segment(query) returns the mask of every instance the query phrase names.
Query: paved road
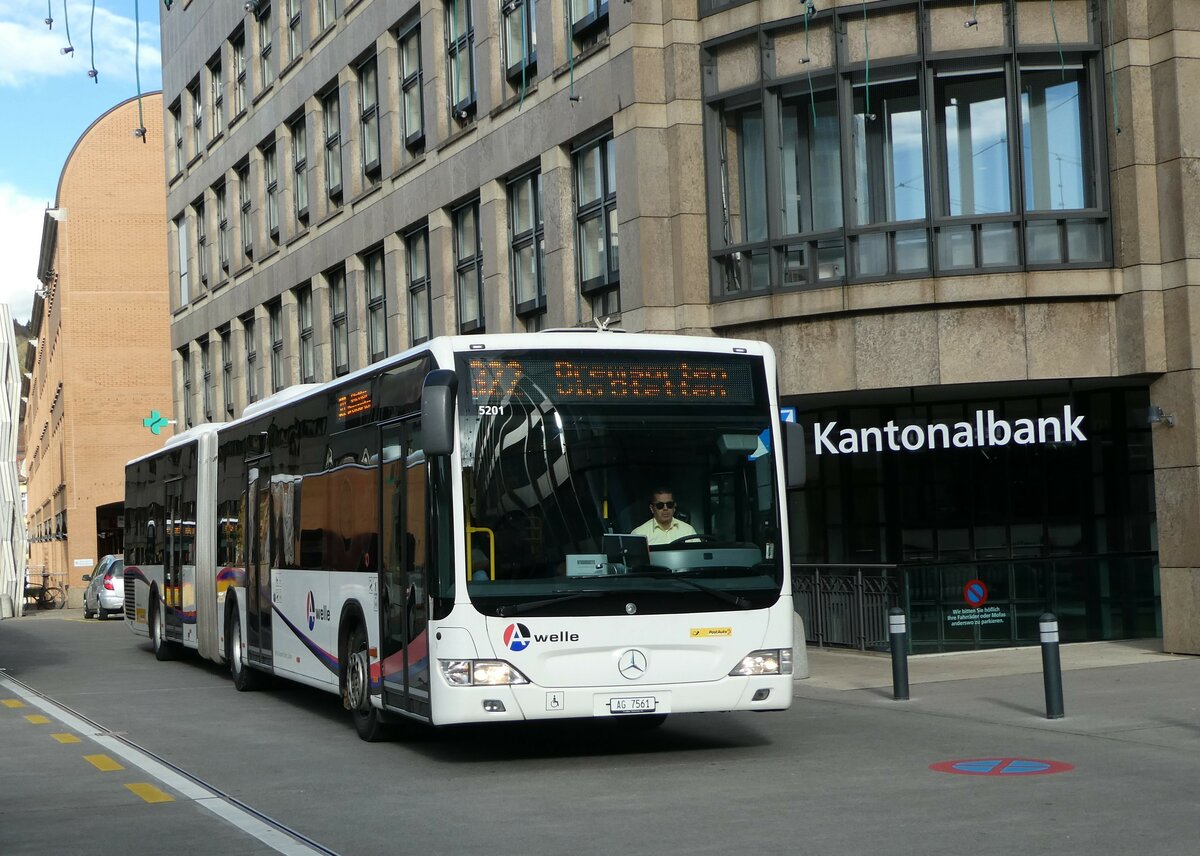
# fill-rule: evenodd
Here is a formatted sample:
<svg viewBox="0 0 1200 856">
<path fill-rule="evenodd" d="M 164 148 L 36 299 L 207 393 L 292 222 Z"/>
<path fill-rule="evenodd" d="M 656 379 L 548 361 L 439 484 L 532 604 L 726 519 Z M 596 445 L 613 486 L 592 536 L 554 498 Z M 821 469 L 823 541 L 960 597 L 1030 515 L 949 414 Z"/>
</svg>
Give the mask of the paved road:
<svg viewBox="0 0 1200 856">
<path fill-rule="evenodd" d="M 239 801 L 340 854 L 697 854 L 1018 853 L 1195 855 L 1200 843 L 1200 661 L 1123 648 L 1065 648 L 1067 718 L 1053 723 L 1041 717 L 1041 683 L 1026 652 L 914 660 L 913 701 L 894 703 L 886 690 L 886 659 L 813 654 L 810 680 L 797 683 L 797 702 L 789 713 L 677 716 L 653 734 L 598 722 L 420 732 L 399 742 L 379 746 L 360 743 L 334 697 L 292 685 L 240 695 L 218 669 L 193 658 L 162 664 L 117 621 L 98 623 L 68 611 L 0 622 L 0 669 L 100 726 L 74 721 L 14 682 L 0 683 L 0 708 L 0 853 L 208 854 L 318 852 L 272 830 Z M 952 775 L 929 770 L 936 761 L 1025 758 L 1067 762 L 1075 769 L 1054 775 L 1011 775 L 1000 761 L 990 775 Z M 107 732 L 116 732 L 193 777 L 148 763 Z"/>
</svg>

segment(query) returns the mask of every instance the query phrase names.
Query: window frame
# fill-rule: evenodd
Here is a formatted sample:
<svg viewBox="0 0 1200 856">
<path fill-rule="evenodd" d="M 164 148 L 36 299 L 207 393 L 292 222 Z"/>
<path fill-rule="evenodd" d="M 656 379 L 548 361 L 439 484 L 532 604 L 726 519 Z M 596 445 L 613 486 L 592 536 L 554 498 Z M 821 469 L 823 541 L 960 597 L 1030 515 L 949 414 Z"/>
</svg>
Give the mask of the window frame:
<svg viewBox="0 0 1200 856">
<path fill-rule="evenodd" d="M 181 360 L 181 381 L 185 429 L 194 426 L 194 407 L 192 399 L 192 386 L 190 348 L 188 344 L 178 350 Z"/>
<path fill-rule="evenodd" d="M 191 134 L 192 158 L 197 157 L 204 151 L 203 126 L 203 106 L 201 82 L 198 74 L 187 88 L 191 109 Z"/>
<path fill-rule="evenodd" d="M 366 326 L 368 361 L 374 363 L 386 357 L 388 353 L 387 318 L 386 313 L 386 279 L 384 250 L 381 246 L 363 253 L 362 258 L 364 277 L 364 289 L 366 312 Z"/>
<path fill-rule="evenodd" d="M 243 29 L 230 39 L 233 69 L 234 89 L 234 113 L 233 118 L 240 116 L 247 108 L 248 103 L 246 47 L 245 33 Z"/>
<path fill-rule="evenodd" d="M 184 149 L 184 138 L 182 108 L 181 100 L 177 99 L 169 108 L 172 124 L 172 139 L 174 155 L 173 162 L 175 175 L 182 173 L 185 164 Z"/>
<path fill-rule="evenodd" d="M 377 182 L 381 176 L 381 147 L 378 75 L 378 59 L 373 55 L 359 62 L 355 69 L 358 89 L 359 125 L 359 142 L 362 171 L 365 180 L 369 183 Z"/>
<path fill-rule="evenodd" d="M 230 246 L 227 184 L 223 182 L 214 188 L 214 193 L 217 209 L 217 227 L 218 260 L 221 270 L 228 274 L 230 267 L 231 259 Z"/>
<path fill-rule="evenodd" d="M 429 270 L 428 225 L 423 225 L 406 233 L 404 237 L 405 247 L 407 288 L 409 303 L 409 326 L 410 344 L 415 345 L 425 342 L 432 338 L 432 304 L 431 283 Z M 422 319 L 424 330 L 423 336 L 418 334 L 417 319 Z M 414 265 L 414 260 L 420 258 L 422 270 L 418 272 Z M 419 254 L 413 250 L 419 245 L 421 249 Z"/>
<path fill-rule="evenodd" d="M 447 89 L 452 119 L 465 124 L 474 116 L 477 104 L 477 86 L 475 64 L 475 33 L 471 0 L 448 0 L 445 4 L 445 48 L 447 67 Z M 455 100 L 457 83 L 456 65 L 464 56 L 467 64 L 468 92 Z M 460 29 L 456 12 L 465 8 L 466 26 Z"/>
<path fill-rule="evenodd" d="M 282 328 L 282 301 L 278 298 L 266 304 L 268 320 L 268 326 L 271 343 L 270 364 L 271 394 L 278 392 L 287 386 L 284 369 L 283 353 L 284 339 Z"/>
<path fill-rule="evenodd" d="M 341 101 L 339 88 L 335 85 L 321 96 L 324 149 L 325 190 L 327 200 L 336 206 L 340 205 L 343 192 L 343 173 L 341 155 L 341 122 L 340 109 Z"/>
<path fill-rule="evenodd" d="M 312 304 L 313 293 L 311 284 L 306 284 L 296 289 L 297 320 L 299 351 L 299 369 L 300 383 L 314 383 L 316 378 L 315 359 L 315 349 Z"/>
<path fill-rule="evenodd" d="M 252 313 L 242 318 L 243 336 L 245 355 L 247 404 L 257 401 L 259 397 L 257 354 L 256 320 Z"/>
<path fill-rule="evenodd" d="M 620 312 L 620 279 L 619 256 L 614 260 L 614 246 L 619 247 L 619 235 L 616 229 L 617 195 L 615 185 L 615 139 L 611 131 L 574 146 L 571 153 L 573 180 L 577 283 L 581 293 L 600 304 L 599 316 Z M 598 219 L 604 247 L 602 271 L 594 277 L 584 278 L 585 225 Z M 597 172 L 599 191 L 594 198 L 584 201 L 583 196 L 581 161 L 592 150 L 599 151 L 600 163 Z M 615 292 L 615 305 L 611 302 Z"/>
<path fill-rule="evenodd" d="M 211 364 L 210 343 L 208 338 L 204 337 L 199 342 L 201 358 L 202 404 L 202 412 L 205 422 L 213 423 L 213 408 L 212 383 L 213 377 Z"/>
<path fill-rule="evenodd" d="M 421 41 L 421 27 L 419 20 L 401 31 L 398 37 L 399 48 L 401 102 L 400 119 L 406 148 L 412 151 L 423 149 L 425 140 L 424 104 L 423 91 L 423 59 Z M 408 124 L 410 98 L 416 98 L 416 114 L 419 118 L 418 127 L 413 131 Z M 410 70 L 407 64 L 409 57 L 406 47 L 411 41 L 414 47 L 415 59 L 415 70 Z"/>
<path fill-rule="evenodd" d="M 293 191 L 293 210 L 296 221 L 301 226 L 307 226 L 309 214 L 309 202 L 307 164 L 307 115 L 302 115 L 288 125 L 291 139 Z"/>
<path fill-rule="evenodd" d="M 303 9 L 306 0 L 287 0 L 288 26 L 288 45 L 289 51 L 288 62 L 289 66 L 300 57 L 304 49 Z"/>
<path fill-rule="evenodd" d="M 209 87 L 210 141 L 215 139 L 223 133 L 225 128 L 224 103 L 224 83 L 221 58 L 217 56 L 207 65 Z"/>
<path fill-rule="evenodd" d="M 537 0 L 503 0 L 500 5 L 500 24 L 499 29 L 502 46 L 506 78 L 512 83 L 522 84 L 536 73 L 537 61 Z M 514 60 L 509 42 L 509 25 L 510 17 L 516 14 L 521 16 L 520 26 L 523 39 L 523 53 Z"/>
<path fill-rule="evenodd" d="M 272 86 L 277 76 L 273 60 L 274 23 L 272 6 L 270 2 L 263 2 L 255 8 L 255 17 L 257 26 L 260 92 L 265 91 Z"/>
<path fill-rule="evenodd" d="M 188 241 L 188 219 L 186 213 L 181 213 L 176 219 L 177 252 L 176 259 L 178 268 L 176 280 L 180 307 L 187 306 L 191 301 L 189 276 Z"/>
<path fill-rule="evenodd" d="M 459 205 L 451 210 L 453 230 L 455 269 L 455 290 L 459 332 L 463 334 L 485 332 L 486 320 L 484 298 L 482 237 L 480 227 L 480 201 L 476 198 Z M 463 316 L 464 284 L 475 289 L 477 313 L 475 318 L 468 319 Z M 463 223 L 461 219 L 468 211 L 471 217 L 474 236 L 474 248 L 463 248 Z M 469 275 L 473 282 L 466 282 Z"/>
<path fill-rule="evenodd" d="M 233 376 L 232 328 L 227 324 L 218 330 L 220 342 L 222 366 L 222 398 L 223 410 L 228 417 L 232 418 L 235 411 L 232 386 Z"/>
<path fill-rule="evenodd" d="M 200 285 L 207 286 L 209 282 L 208 235 L 207 227 L 206 208 L 204 200 L 200 197 L 193 205 L 193 214 L 196 226 L 197 266 L 198 281 Z"/>
<path fill-rule="evenodd" d="M 525 172 L 509 180 L 506 187 L 509 211 L 509 256 L 513 293 L 514 314 L 527 320 L 531 316 L 546 312 L 546 289 L 544 273 L 544 223 L 542 175 L 539 168 Z M 522 301 L 518 281 L 520 267 L 518 263 L 519 252 L 531 247 L 534 270 L 534 297 Z M 530 228 L 517 231 L 518 217 L 518 187 L 526 182 L 531 185 L 529 197 L 531 203 Z"/>
<path fill-rule="evenodd" d="M 254 228 L 252 212 L 252 203 L 253 195 L 250 180 L 250 168 L 248 163 L 244 163 L 240 166 L 234 168 L 238 178 L 239 202 L 239 224 L 243 256 L 246 262 L 252 261 L 254 256 Z"/>
<path fill-rule="evenodd" d="M 331 362 L 333 377 L 339 377 L 350 372 L 348 321 L 348 301 L 346 275 L 344 267 L 337 267 L 326 272 L 325 276 L 329 292 L 331 339 Z"/>
<path fill-rule="evenodd" d="M 266 208 L 265 212 L 267 231 L 271 241 L 277 244 L 280 238 L 278 153 L 276 142 L 272 140 L 261 148 Z"/>
<path fill-rule="evenodd" d="M 583 40 L 593 35 L 595 31 L 606 29 L 608 24 L 609 6 L 608 0 L 579 0 L 584 9 L 583 15 L 576 15 L 576 2 L 571 2 L 570 7 L 571 28 L 572 36 L 575 40 Z"/>
</svg>

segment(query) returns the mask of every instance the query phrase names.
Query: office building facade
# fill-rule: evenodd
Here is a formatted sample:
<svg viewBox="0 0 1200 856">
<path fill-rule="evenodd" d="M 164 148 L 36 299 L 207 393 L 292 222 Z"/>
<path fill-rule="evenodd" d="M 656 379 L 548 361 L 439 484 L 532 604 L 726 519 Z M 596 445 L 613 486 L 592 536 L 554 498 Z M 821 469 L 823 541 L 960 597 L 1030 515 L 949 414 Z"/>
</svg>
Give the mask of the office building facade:
<svg viewBox="0 0 1200 856">
<path fill-rule="evenodd" d="M 797 569 L 860 569 L 885 579 L 913 616 L 915 647 L 936 650 L 1030 642 L 1038 614 L 1055 608 L 1071 640 L 1162 634 L 1167 650 L 1200 653 L 1200 453 L 1192 297 L 1196 294 L 1200 178 L 1185 97 L 1199 71 L 1190 46 L 1200 35 L 1194 3 L 1063 0 L 843 0 L 836 2 L 577 2 L 265 0 L 242 7 L 180 2 L 162 14 L 175 399 L 182 424 L 235 417 L 247 403 L 296 382 L 329 379 L 435 335 L 534 330 L 611 320 L 625 329 L 764 338 L 779 354 L 782 401 L 807 425 L 811 483 L 792 497 L 790 526 Z"/>
</svg>

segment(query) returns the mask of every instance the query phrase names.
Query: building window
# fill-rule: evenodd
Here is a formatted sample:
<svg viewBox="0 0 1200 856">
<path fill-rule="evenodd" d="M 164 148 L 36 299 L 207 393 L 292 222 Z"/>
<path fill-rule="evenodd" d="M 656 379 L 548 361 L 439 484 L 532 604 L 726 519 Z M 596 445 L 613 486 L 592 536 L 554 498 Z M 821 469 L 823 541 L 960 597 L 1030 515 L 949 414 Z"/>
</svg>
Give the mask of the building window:
<svg viewBox="0 0 1200 856">
<path fill-rule="evenodd" d="M 199 281 L 202 285 L 207 285 L 209 281 L 209 269 L 206 209 L 203 201 L 199 200 L 195 203 L 194 210 L 196 229 L 197 266 Z"/>
<path fill-rule="evenodd" d="M 272 54 L 274 29 L 272 10 L 269 4 L 265 4 L 257 8 L 257 25 L 259 52 L 260 80 L 260 91 L 267 89 L 274 82 L 275 72 Z"/>
<path fill-rule="evenodd" d="M 370 361 L 375 362 L 387 356 L 386 315 L 386 293 L 383 250 L 379 249 L 365 255 L 363 259 L 364 267 L 367 319 L 367 342 Z"/>
<path fill-rule="evenodd" d="M 302 0 L 287 0 L 288 6 L 288 46 L 289 50 L 288 57 L 289 64 L 299 56 L 303 49 Z"/>
<path fill-rule="evenodd" d="M 331 338 L 334 375 L 339 376 L 349 372 L 348 321 L 345 270 L 340 268 L 326 274 L 330 295 Z"/>
<path fill-rule="evenodd" d="M 226 326 L 220 330 L 220 341 L 222 368 L 222 389 L 223 409 L 228 418 L 234 415 L 233 386 L 233 359 L 230 328 Z"/>
<path fill-rule="evenodd" d="M 224 131 L 224 83 L 222 73 L 222 68 L 220 60 L 216 59 L 208 66 L 210 99 L 210 126 L 211 134 L 210 139 L 215 139 Z"/>
<path fill-rule="evenodd" d="M 764 103 L 779 104 L 778 110 L 747 103 L 745 93 L 713 101 L 710 210 L 722 212 L 711 233 L 713 298 L 736 297 L 773 290 L 817 287 L 852 282 L 1064 266 L 1093 267 L 1111 263 L 1108 210 L 1103 209 L 1103 139 L 1095 117 L 1103 108 L 1094 80 L 1100 63 L 1099 43 L 1046 67 L 1036 52 L 1027 57 L 1008 49 L 977 52 L 970 63 L 932 57 L 924 64 L 891 65 L 882 80 L 868 79 L 857 66 L 814 87 L 784 79 Z"/>
<path fill-rule="evenodd" d="M 181 103 L 176 102 L 169 109 L 172 127 L 173 159 L 173 173 L 180 173 L 184 166 L 184 135 Z"/>
<path fill-rule="evenodd" d="M 405 144 L 409 149 L 418 150 L 424 146 L 423 101 L 422 86 L 423 82 L 422 61 L 420 42 L 420 25 L 414 25 L 400 37 L 401 46 L 401 83 L 403 132 Z"/>
<path fill-rule="evenodd" d="M 318 32 L 323 32 L 334 24 L 337 14 L 334 0 L 317 0 L 318 26 Z"/>
<path fill-rule="evenodd" d="M 246 380 L 247 404 L 258 400 L 258 393 L 256 324 L 253 315 L 247 315 L 242 319 L 244 339 L 246 370 Z"/>
<path fill-rule="evenodd" d="M 278 392 L 286 386 L 285 379 L 283 355 L 282 309 L 280 300 L 276 300 L 267 306 L 271 347 L 270 363 L 271 385 L 272 392 Z"/>
<path fill-rule="evenodd" d="M 203 107 L 201 95 L 201 87 L 199 78 L 196 78 L 188 88 L 189 100 L 191 104 L 191 137 L 192 157 L 198 156 L 203 151 L 204 145 L 202 131 Z"/>
<path fill-rule="evenodd" d="M 607 28 L 609 4 L 607 0 L 570 0 L 571 21 L 572 33 L 575 39 L 588 42 L 599 32 L 603 32 Z"/>
<path fill-rule="evenodd" d="M 306 119 L 302 116 L 290 126 L 292 149 L 293 185 L 294 213 L 298 224 L 302 226 L 307 225 L 308 219 L 307 139 Z"/>
<path fill-rule="evenodd" d="M 279 239 L 279 219 L 278 200 L 279 192 L 277 154 L 276 145 L 272 143 L 262 151 L 266 196 L 266 218 L 268 233 L 273 242 L 277 243 Z"/>
<path fill-rule="evenodd" d="M 247 164 L 237 169 L 240 216 L 239 224 L 244 258 L 249 262 L 253 257 L 253 225 L 251 213 L 251 194 L 249 165 Z"/>
<path fill-rule="evenodd" d="M 542 211 L 542 188 L 540 172 L 535 171 L 511 181 L 508 188 L 510 223 L 510 256 L 514 293 L 515 314 L 525 317 L 528 324 L 530 317 L 545 312 L 546 299 L 543 275 L 544 241 L 544 225 Z"/>
<path fill-rule="evenodd" d="M 836 95 L 831 89 L 785 99 L 782 104 L 781 170 L 784 234 L 789 241 L 782 249 L 783 283 L 796 286 L 824 279 L 839 278 L 846 272 L 841 232 L 843 221 L 840 175 L 841 165 Z M 752 109 L 732 118 L 723 143 L 727 146 L 731 163 L 722 178 L 728 188 L 758 187 L 758 176 L 765 167 L 761 112 Z M 727 244 L 766 238 L 765 196 L 751 189 L 752 196 L 731 199 L 722 211 Z M 723 261 L 726 293 L 736 293 L 749 283 L 765 288 L 769 281 L 769 257 L 761 249 L 757 254 L 746 247 L 736 260 L 727 255 Z M 734 169 L 744 166 L 752 180 L 746 184 L 734 176 Z M 761 184 L 765 192 L 765 173 Z"/>
<path fill-rule="evenodd" d="M 616 198 L 615 149 L 613 137 L 605 137 L 578 148 L 574 154 L 576 185 L 576 234 L 580 291 L 591 299 L 593 315 L 599 317 L 620 311 L 618 244 Z"/>
<path fill-rule="evenodd" d="M 340 100 L 336 86 L 322 98 L 322 109 L 325 149 L 324 160 L 326 193 L 329 200 L 335 205 L 339 204 L 342 192 L 342 179 L 340 133 Z"/>
<path fill-rule="evenodd" d="M 217 209 L 218 241 L 218 258 L 221 270 L 228 273 L 230 265 L 230 246 L 229 233 L 228 202 L 225 183 L 214 189 Z"/>
<path fill-rule="evenodd" d="M 246 60 L 245 37 L 243 33 L 238 33 L 231 42 L 234 83 L 234 101 L 233 105 L 235 117 L 239 115 L 246 109 L 247 99 L 247 65 Z"/>
<path fill-rule="evenodd" d="M 451 110 L 455 119 L 465 123 L 475 112 L 474 38 L 471 4 L 470 0 L 446 0 L 445 8 L 447 41 L 447 55 Z"/>
<path fill-rule="evenodd" d="M 475 200 L 452 211 L 454 230 L 459 333 L 478 332 L 484 330 L 485 322 L 483 307 L 482 249 L 479 230 L 479 202 Z"/>
<path fill-rule="evenodd" d="M 189 303 L 190 297 L 188 266 L 188 238 L 186 217 L 182 215 L 175 220 L 176 230 L 179 305 L 183 306 Z"/>
<path fill-rule="evenodd" d="M 190 348 L 185 346 L 178 351 L 181 359 L 182 387 L 182 393 L 184 416 L 184 428 L 191 428 L 194 423 L 194 414 L 192 396 L 192 371 L 190 357 Z"/>
<path fill-rule="evenodd" d="M 430 338 L 432 310 L 428 263 L 428 230 L 424 227 L 405 236 L 409 305 L 410 338 L 413 345 L 426 341 Z"/>
<path fill-rule="evenodd" d="M 360 136 L 361 153 L 364 177 L 369 181 L 378 181 L 380 174 L 380 146 L 378 102 L 377 68 L 376 59 L 372 57 L 358 67 Z"/>
<path fill-rule="evenodd" d="M 531 78 L 536 70 L 537 53 L 536 12 L 536 0 L 507 0 L 501 5 L 506 71 L 508 79 L 523 85 Z"/>
<path fill-rule="evenodd" d="M 202 412 L 205 422 L 213 422 L 213 398 L 212 391 L 213 378 L 209 341 L 206 337 L 200 343 L 202 386 Z"/>
<path fill-rule="evenodd" d="M 315 381 L 315 351 L 312 305 L 312 289 L 310 285 L 305 285 L 296 291 L 297 305 L 300 383 L 310 383 Z"/>
</svg>

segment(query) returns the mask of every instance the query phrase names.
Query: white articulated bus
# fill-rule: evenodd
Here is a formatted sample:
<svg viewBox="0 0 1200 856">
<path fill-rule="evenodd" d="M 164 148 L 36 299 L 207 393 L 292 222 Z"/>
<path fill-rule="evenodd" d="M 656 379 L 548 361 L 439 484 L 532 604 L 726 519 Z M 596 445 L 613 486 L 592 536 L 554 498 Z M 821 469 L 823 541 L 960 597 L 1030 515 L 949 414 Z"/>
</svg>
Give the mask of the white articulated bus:
<svg viewBox="0 0 1200 856">
<path fill-rule="evenodd" d="M 573 331 L 440 338 L 326 384 L 294 387 L 250 406 L 237 422 L 194 427 L 126 467 L 125 616 L 133 632 L 150 638 L 160 660 L 185 647 L 229 667 L 236 688 L 248 691 L 267 673 L 339 693 L 363 739 L 378 739 L 389 722 L 411 718 L 436 724 L 621 715 L 652 725 L 674 712 L 786 709 L 790 704 L 793 625 L 784 488 L 803 479 L 803 438 L 791 437 L 790 469 L 784 460 L 773 352 L 763 343 L 712 338 Z M 632 532 L 651 518 L 651 496 L 665 488 L 693 534 L 664 545 Z"/>
</svg>

